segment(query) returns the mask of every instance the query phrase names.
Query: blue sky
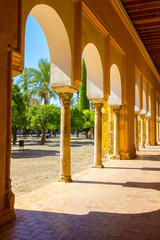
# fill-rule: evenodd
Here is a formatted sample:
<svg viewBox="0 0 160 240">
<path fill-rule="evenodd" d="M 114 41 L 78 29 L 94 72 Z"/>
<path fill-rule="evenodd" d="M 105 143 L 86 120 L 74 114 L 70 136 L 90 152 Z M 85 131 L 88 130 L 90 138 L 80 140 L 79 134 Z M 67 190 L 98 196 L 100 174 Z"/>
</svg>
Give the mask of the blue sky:
<svg viewBox="0 0 160 240">
<path fill-rule="evenodd" d="M 24 67 L 31 68 L 37 68 L 39 60 L 42 58 L 46 59 L 47 58 L 49 62 L 50 60 L 50 56 L 49 51 L 48 44 L 43 31 L 40 25 L 35 18 L 31 15 L 29 15 L 26 23 L 25 42 L 25 46 Z M 51 104 L 55 104 L 60 105 L 59 100 L 56 101 L 56 100 L 51 99 Z M 15 78 L 14 79 L 15 84 L 16 82 L 19 77 L 17 77 Z"/>
<path fill-rule="evenodd" d="M 34 17 L 31 15 L 29 15 L 27 21 L 26 25 L 25 42 L 25 67 L 30 68 L 30 67 L 35 68 L 37 67 L 38 63 L 41 58 L 47 58 L 49 62 L 50 61 L 50 57 L 47 40 L 46 39 L 43 31 L 41 27 Z"/>
</svg>

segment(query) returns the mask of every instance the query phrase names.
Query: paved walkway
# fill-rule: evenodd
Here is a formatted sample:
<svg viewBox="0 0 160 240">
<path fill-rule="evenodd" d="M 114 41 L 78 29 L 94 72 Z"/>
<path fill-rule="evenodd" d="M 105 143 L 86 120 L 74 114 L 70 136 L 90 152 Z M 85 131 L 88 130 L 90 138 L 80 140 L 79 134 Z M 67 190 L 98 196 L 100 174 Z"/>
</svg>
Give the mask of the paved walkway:
<svg viewBox="0 0 160 240">
<path fill-rule="evenodd" d="M 1 228 L 0 233 L 0 239 L 4 239 L 8 240 L 12 239 L 57 240 L 112 240 L 160 240 L 160 151 L 160 147 L 149 147 L 148 149 L 138 153 L 138 157 L 133 160 L 115 160 L 107 162 L 104 169 L 88 169 L 80 173 L 73 176 L 73 182 L 68 184 L 60 183 L 53 183 L 45 187 L 23 196 L 16 199 L 16 208 L 17 220 Z"/>
</svg>

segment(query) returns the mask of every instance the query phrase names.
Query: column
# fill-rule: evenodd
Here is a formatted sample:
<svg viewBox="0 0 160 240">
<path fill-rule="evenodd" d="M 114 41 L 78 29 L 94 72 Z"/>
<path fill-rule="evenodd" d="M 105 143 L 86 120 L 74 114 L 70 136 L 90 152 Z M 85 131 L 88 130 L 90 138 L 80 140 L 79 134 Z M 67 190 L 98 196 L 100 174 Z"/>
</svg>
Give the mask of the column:
<svg viewBox="0 0 160 240">
<path fill-rule="evenodd" d="M 145 147 L 144 142 L 144 119 L 145 115 L 141 115 L 141 145 L 140 145 L 143 149 Z"/>
<path fill-rule="evenodd" d="M 135 143 L 136 151 L 139 151 L 139 147 L 138 138 L 138 114 L 135 114 Z"/>
<path fill-rule="evenodd" d="M 59 181 L 62 182 L 71 182 L 71 173 L 70 154 L 70 135 L 71 129 L 70 110 L 70 101 L 73 95 L 74 94 L 70 93 L 66 92 L 68 93 L 59 93 L 59 96 L 61 100 L 61 127 L 60 146 L 60 172 Z"/>
<path fill-rule="evenodd" d="M 146 146 L 150 146 L 150 119 L 148 116 L 146 119 Z"/>
<path fill-rule="evenodd" d="M 113 107 L 114 117 L 114 150 L 112 158 L 115 159 L 120 159 L 120 122 L 119 124 L 120 112 L 121 106 L 115 106 L 117 107 Z"/>
<path fill-rule="evenodd" d="M 104 166 L 102 164 L 102 111 L 103 103 L 96 103 L 94 104 L 95 110 L 95 122 L 94 139 L 94 165 L 91 167 L 96 168 L 103 168 Z"/>
</svg>

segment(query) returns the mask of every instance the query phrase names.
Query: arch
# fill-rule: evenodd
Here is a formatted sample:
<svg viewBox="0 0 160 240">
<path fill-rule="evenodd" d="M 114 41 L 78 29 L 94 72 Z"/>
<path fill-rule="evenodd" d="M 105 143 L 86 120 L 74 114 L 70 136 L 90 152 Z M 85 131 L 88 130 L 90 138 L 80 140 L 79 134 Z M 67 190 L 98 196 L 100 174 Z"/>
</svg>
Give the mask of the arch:
<svg viewBox="0 0 160 240">
<path fill-rule="evenodd" d="M 121 77 L 119 69 L 116 64 L 112 64 L 112 65 L 110 69 L 110 89 L 109 104 L 112 105 L 121 105 L 122 103 L 122 92 L 121 81 Z"/>
<path fill-rule="evenodd" d="M 102 62 L 98 50 L 94 44 L 92 43 L 88 43 L 85 47 L 83 51 L 83 55 L 86 66 L 87 72 L 87 78 L 88 94 L 88 98 L 91 99 L 100 99 L 104 98 L 103 87 L 103 71 Z"/>
<path fill-rule="evenodd" d="M 51 86 L 71 85 L 71 71 L 72 71 L 71 67 L 72 63 L 71 58 L 71 51 L 69 39 L 65 26 L 57 12 L 51 7 L 47 5 L 43 4 L 39 4 L 34 7 L 33 8 L 30 13 L 38 22 L 42 28 L 46 37 L 48 44 L 50 53 L 51 65 Z"/>
<path fill-rule="evenodd" d="M 143 101 L 143 109 L 142 110 L 145 115 L 147 111 L 147 86 L 145 81 L 143 81 L 143 89 L 142 93 Z"/>
<path fill-rule="evenodd" d="M 135 112 L 139 112 L 140 110 L 140 80 L 141 76 L 136 72 L 135 75 Z"/>
<path fill-rule="evenodd" d="M 151 88 L 149 86 L 148 97 L 148 113 L 151 117 Z"/>
<path fill-rule="evenodd" d="M 135 111 L 138 112 L 140 111 L 140 93 L 139 88 L 137 84 L 135 84 Z"/>
</svg>

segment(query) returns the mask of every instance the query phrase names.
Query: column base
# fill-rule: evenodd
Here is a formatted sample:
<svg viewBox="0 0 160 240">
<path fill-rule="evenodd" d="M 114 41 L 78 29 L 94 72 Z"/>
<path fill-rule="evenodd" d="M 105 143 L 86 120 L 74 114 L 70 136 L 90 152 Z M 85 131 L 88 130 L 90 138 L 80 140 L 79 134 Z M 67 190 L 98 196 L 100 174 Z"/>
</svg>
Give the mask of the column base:
<svg viewBox="0 0 160 240">
<path fill-rule="evenodd" d="M 104 168 L 104 165 L 92 165 L 92 168 Z"/>
<path fill-rule="evenodd" d="M 144 146 L 152 146 L 150 145 L 152 144 L 148 143 Z"/>
<path fill-rule="evenodd" d="M 140 148 L 145 148 L 145 145 L 140 145 Z"/>
<path fill-rule="evenodd" d="M 1 211 L 0 212 L 0 226 L 6 225 L 5 224 L 10 222 L 16 219 L 16 215 L 14 210 L 5 209 Z"/>
<path fill-rule="evenodd" d="M 121 158 L 120 154 L 114 154 L 113 156 L 112 154 L 112 159 L 115 160 L 120 160 Z"/>
<path fill-rule="evenodd" d="M 64 182 L 65 183 L 72 182 L 71 176 L 59 176 L 59 182 Z"/>
</svg>

